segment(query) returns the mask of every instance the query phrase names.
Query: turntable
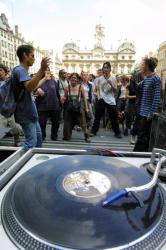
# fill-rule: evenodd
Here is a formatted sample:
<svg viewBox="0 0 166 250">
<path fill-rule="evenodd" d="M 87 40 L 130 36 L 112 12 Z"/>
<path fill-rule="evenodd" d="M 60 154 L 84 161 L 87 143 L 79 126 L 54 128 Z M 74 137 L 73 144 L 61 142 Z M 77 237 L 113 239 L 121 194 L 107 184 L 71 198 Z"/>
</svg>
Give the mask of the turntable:
<svg viewBox="0 0 166 250">
<path fill-rule="evenodd" d="M 112 249 L 120 250 L 145 249 L 149 250 L 166 249 L 164 245 L 166 241 L 166 195 L 164 183 L 156 183 L 159 172 L 166 160 L 165 156 L 166 152 L 154 151 L 152 155 L 149 153 L 140 154 L 142 153 L 113 152 L 109 155 L 107 150 L 101 155 L 98 150 L 91 152 L 83 150 L 73 151 L 52 149 L 33 149 L 26 153 L 13 168 L 13 176 L 10 181 L 4 173 L 4 185 L 0 195 L 1 207 L 1 211 L 0 240 L 2 249 L 8 250 L 21 249 L 33 250 L 38 249 L 44 250 L 77 249 L 85 250 Z M 150 157 L 157 162 L 153 178 L 146 170 L 145 165 L 150 161 Z"/>
</svg>

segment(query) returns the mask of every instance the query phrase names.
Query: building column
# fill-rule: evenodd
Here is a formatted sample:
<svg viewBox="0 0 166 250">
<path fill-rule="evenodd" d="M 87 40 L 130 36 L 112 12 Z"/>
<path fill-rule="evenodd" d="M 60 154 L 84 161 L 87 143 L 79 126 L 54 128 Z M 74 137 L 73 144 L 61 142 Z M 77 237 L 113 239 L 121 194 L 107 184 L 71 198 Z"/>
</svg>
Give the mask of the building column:
<svg viewBox="0 0 166 250">
<path fill-rule="evenodd" d="M 125 63 L 124 68 L 124 74 L 128 74 L 128 67 Z"/>
</svg>

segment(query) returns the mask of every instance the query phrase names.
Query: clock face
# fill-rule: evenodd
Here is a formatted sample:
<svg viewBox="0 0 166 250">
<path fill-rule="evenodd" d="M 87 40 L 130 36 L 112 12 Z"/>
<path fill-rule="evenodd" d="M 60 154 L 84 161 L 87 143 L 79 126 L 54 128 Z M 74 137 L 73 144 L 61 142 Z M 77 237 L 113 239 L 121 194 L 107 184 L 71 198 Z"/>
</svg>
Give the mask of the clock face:
<svg viewBox="0 0 166 250">
<path fill-rule="evenodd" d="M 93 53 L 94 58 L 95 57 L 99 57 L 100 59 L 103 55 L 103 49 L 99 47 L 96 47 Z"/>
</svg>

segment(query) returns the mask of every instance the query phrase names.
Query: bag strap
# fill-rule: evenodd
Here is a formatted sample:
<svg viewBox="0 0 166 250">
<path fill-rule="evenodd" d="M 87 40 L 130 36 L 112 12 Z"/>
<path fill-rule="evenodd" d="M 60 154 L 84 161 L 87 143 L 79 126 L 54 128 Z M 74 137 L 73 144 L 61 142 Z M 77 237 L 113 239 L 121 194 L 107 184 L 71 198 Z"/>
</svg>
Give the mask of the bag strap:
<svg viewBox="0 0 166 250">
<path fill-rule="evenodd" d="M 25 88 L 23 88 L 20 92 L 18 98 L 16 100 L 16 104 L 18 104 L 21 100 L 25 92 Z"/>
<path fill-rule="evenodd" d="M 17 105 L 21 100 L 25 92 L 25 87 L 23 87 L 20 92 L 17 98 L 15 98 L 15 101 Z M 13 78 L 11 78 L 11 79 L 11 87 L 14 94 L 15 97 L 14 87 L 13 80 Z"/>
<path fill-rule="evenodd" d="M 64 89 L 64 87 L 62 82 L 59 78 L 59 83 L 61 84 L 63 91 Z"/>
<path fill-rule="evenodd" d="M 16 104 L 18 104 L 21 100 L 25 92 L 25 87 L 23 87 L 18 96 L 19 97 L 15 99 Z M 15 97 L 14 89 L 13 74 L 14 69 L 18 67 L 19 66 L 15 66 L 12 70 L 11 77 L 11 84 L 12 90 L 14 94 Z"/>
<path fill-rule="evenodd" d="M 81 88 L 81 84 L 80 84 L 77 97 L 77 100 L 79 100 L 80 92 Z"/>
<path fill-rule="evenodd" d="M 65 89 L 61 80 L 60 78 L 59 80 L 58 80 L 61 85 L 63 90 Z M 68 87 L 69 85 L 69 81 L 67 79 Z"/>
<path fill-rule="evenodd" d="M 70 99 L 71 97 L 70 84 L 68 86 L 68 95 Z"/>
</svg>

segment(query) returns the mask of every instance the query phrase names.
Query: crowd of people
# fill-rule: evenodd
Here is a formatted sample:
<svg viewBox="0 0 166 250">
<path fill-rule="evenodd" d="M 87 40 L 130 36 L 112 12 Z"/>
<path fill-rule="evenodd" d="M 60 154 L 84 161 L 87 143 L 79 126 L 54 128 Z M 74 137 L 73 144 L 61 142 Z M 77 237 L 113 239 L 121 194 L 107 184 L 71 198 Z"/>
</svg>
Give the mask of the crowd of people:
<svg viewBox="0 0 166 250">
<path fill-rule="evenodd" d="M 155 70 L 157 63 L 157 59 L 153 58 L 144 58 L 140 70 L 131 74 L 131 76 L 121 75 L 114 76 L 111 72 L 111 62 L 104 62 L 102 69 L 98 69 L 96 77 L 88 72 L 81 71 L 80 75 L 74 72 L 70 74 L 63 69 L 59 70 L 59 79 L 55 79 L 49 67 L 49 58 L 43 58 L 39 71 L 35 74 L 29 75 L 28 71 L 34 62 L 34 50 L 32 46 L 28 45 L 20 45 L 17 50 L 17 55 L 21 64 L 12 70 L 11 75 L 13 82 L 13 90 L 16 97 L 23 88 L 25 93 L 17 105 L 14 115 L 10 118 L 0 117 L 2 126 L 11 126 L 15 141 L 15 146 L 18 146 L 20 142 L 19 136 L 21 132 L 24 133 L 25 141 L 23 146 L 25 151 L 33 147 L 41 147 L 43 142 L 46 138 L 46 131 L 48 119 L 51 121 L 51 140 L 57 140 L 60 123 L 63 123 L 63 140 L 69 141 L 72 137 L 72 133 L 73 129 L 82 129 L 85 142 L 90 143 L 90 137 L 96 136 L 101 126 L 105 127 L 113 130 L 115 137 L 120 139 L 124 136 L 130 135 L 130 143 L 135 144 L 134 151 L 148 151 L 149 140 L 153 114 L 159 110 L 161 83 L 159 76 L 156 75 Z M 0 85 L 5 83 L 8 73 L 7 69 L 4 65 L 0 65 Z"/>
</svg>

